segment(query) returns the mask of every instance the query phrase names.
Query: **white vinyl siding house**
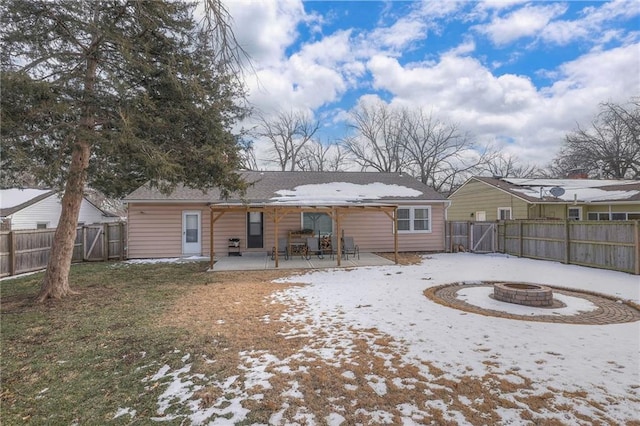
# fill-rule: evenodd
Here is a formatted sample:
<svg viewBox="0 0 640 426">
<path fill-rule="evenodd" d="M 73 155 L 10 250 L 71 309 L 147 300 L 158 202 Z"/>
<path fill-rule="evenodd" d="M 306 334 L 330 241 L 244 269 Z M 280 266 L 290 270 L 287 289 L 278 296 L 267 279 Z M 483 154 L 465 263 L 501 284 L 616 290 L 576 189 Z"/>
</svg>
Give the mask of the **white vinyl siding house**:
<svg viewBox="0 0 640 426">
<path fill-rule="evenodd" d="M 37 229 L 48 229 L 57 227 L 62 208 L 61 199 L 56 192 L 45 190 L 1 190 L 0 199 L 2 215 L 2 220 L 10 224 L 10 230 Z M 110 215 L 101 210 L 86 199 L 82 200 L 78 222 L 88 224 L 117 221 L 119 218 Z M 21 193 L 15 191 L 30 191 L 27 193 Z M 18 201 L 23 201 L 18 204 L 14 203 Z"/>
</svg>

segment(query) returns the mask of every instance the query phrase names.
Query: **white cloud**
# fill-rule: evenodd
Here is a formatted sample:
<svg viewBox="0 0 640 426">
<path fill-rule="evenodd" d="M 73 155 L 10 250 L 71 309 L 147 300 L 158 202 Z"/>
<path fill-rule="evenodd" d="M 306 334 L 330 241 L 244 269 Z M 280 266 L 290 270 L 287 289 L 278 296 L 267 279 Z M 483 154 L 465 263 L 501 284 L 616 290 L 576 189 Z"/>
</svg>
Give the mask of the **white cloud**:
<svg viewBox="0 0 640 426">
<path fill-rule="evenodd" d="M 448 55 L 457 56 L 466 55 L 471 53 L 475 51 L 476 47 L 475 41 L 471 37 L 467 37 L 464 42 L 453 48 L 446 53 Z"/>
<path fill-rule="evenodd" d="M 565 45 L 575 40 L 581 39 L 588 40 L 596 44 L 600 44 L 624 38 L 626 33 L 618 30 L 607 30 L 603 28 L 611 21 L 620 18 L 631 18 L 640 14 L 640 0 L 629 0 L 619 1 L 615 1 L 604 3 L 599 7 L 587 7 L 582 12 L 582 18 L 575 20 L 560 20 L 549 23 L 541 32 L 540 37 L 544 42 Z"/>
<path fill-rule="evenodd" d="M 259 1 L 245 0 L 227 0 L 226 4 L 233 19 L 233 29 L 240 44 L 250 55 L 255 62 L 261 65 L 273 64 L 282 60 L 285 50 L 297 37 L 297 25 L 306 18 L 301 0 L 263 0 Z"/>
<path fill-rule="evenodd" d="M 475 26 L 476 30 L 487 35 L 496 45 L 502 46 L 520 38 L 535 36 L 548 25 L 550 21 L 566 12 L 568 6 L 558 3 L 548 5 L 538 6 L 527 5 L 510 13 L 504 18 L 497 16 L 488 24 Z"/>
</svg>

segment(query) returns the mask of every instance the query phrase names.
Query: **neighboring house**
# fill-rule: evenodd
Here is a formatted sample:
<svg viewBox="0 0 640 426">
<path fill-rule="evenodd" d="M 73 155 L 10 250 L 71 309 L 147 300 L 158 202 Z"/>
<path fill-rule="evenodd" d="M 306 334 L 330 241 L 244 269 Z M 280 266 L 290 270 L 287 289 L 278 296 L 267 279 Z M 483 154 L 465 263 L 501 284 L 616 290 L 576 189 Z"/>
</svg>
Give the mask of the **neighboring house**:
<svg viewBox="0 0 640 426">
<path fill-rule="evenodd" d="M 240 252 L 263 252 L 271 250 L 277 238 L 287 238 L 290 231 L 312 229 L 315 235 L 353 236 L 361 251 L 394 252 L 396 238 L 398 251 L 442 251 L 444 247 L 444 228 L 445 212 L 448 201 L 436 192 L 410 176 L 392 173 L 355 172 L 241 172 L 250 185 L 244 197 L 233 195 L 225 200 L 220 199 L 218 190 L 202 191 L 178 186 L 169 196 L 145 184 L 122 200 L 128 205 L 128 258 L 152 258 L 214 254 L 218 256 L 228 255 L 230 239 L 239 238 Z M 397 210 L 398 233 L 394 234 L 393 220 Z"/>
<path fill-rule="evenodd" d="M 640 219 L 640 181 L 619 180 L 571 179 L 531 179 L 484 177 L 472 177 L 448 197 L 452 203 L 447 212 L 447 219 L 453 221 L 488 221 L 518 219 L 543 219 L 600 220 L 629 220 Z"/>
<path fill-rule="evenodd" d="M 0 219 L 2 223 L 2 230 L 44 229 L 57 227 L 61 211 L 61 199 L 56 191 L 37 189 L 2 189 L 0 193 Z M 116 221 L 120 218 L 100 209 L 85 198 L 82 202 L 78 220 L 80 225 Z"/>
</svg>

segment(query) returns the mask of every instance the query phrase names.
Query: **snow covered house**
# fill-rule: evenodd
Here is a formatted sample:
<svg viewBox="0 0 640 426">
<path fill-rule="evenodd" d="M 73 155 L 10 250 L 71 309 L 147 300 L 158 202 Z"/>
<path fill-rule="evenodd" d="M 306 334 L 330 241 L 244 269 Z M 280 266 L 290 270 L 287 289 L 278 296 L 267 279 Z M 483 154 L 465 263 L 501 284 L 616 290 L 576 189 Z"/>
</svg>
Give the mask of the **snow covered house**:
<svg viewBox="0 0 640 426">
<path fill-rule="evenodd" d="M 528 179 L 485 177 L 472 177 L 448 197 L 452 204 L 447 211 L 448 221 L 487 221 L 520 219 L 621 220 L 633 220 L 640 219 L 640 181 L 626 180 L 566 179 Z"/>
<path fill-rule="evenodd" d="M 61 212 L 61 199 L 57 191 L 42 189 L 21 189 L 13 188 L 0 190 L 0 218 L 2 231 L 30 229 L 41 229 L 56 228 Z M 102 210 L 85 198 L 82 202 L 79 217 L 79 225 L 98 223 L 111 222 L 119 220 L 117 216 Z"/>
<path fill-rule="evenodd" d="M 269 252 L 279 239 L 289 238 L 294 233 L 306 230 L 316 236 L 341 235 L 353 237 L 361 251 L 393 252 L 398 251 L 444 251 L 444 225 L 447 200 L 435 191 L 410 176 L 394 173 L 354 172 L 241 172 L 250 185 L 244 197 L 233 195 L 227 199 L 221 199 L 217 190 L 202 191 L 179 186 L 168 196 L 145 184 L 123 199 L 128 206 L 128 258 L 153 258 L 198 255 L 227 255 L 232 241 L 240 252 Z"/>
</svg>

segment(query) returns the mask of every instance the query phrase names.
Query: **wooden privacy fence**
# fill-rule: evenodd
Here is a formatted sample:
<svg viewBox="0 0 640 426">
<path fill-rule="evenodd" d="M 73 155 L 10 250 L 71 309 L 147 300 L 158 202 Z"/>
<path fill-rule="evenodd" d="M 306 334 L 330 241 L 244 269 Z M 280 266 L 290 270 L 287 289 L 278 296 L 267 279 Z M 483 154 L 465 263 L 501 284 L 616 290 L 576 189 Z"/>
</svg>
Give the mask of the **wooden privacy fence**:
<svg viewBox="0 0 640 426">
<path fill-rule="evenodd" d="M 492 231 L 486 232 L 485 222 L 448 222 L 446 227 L 447 249 L 454 252 L 461 245 L 464 250 L 480 252 L 487 252 L 488 246 L 487 240 L 493 240 L 494 251 L 522 257 L 558 261 L 569 264 L 573 264 L 640 274 L 640 221 L 559 221 L 516 220 L 495 222 Z M 482 235 L 483 242 L 477 243 L 478 235 Z"/>
<path fill-rule="evenodd" d="M 25 230 L 0 232 L 0 277 L 14 275 L 46 268 L 56 229 L 45 229 L 43 230 Z M 93 261 L 105 261 L 113 259 L 124 259 L 126 255 L 126 225 L 122 222 L 81 226 L 83 227 L 78 227 L 73 253 L 72 262 Z"/>
</svg>

